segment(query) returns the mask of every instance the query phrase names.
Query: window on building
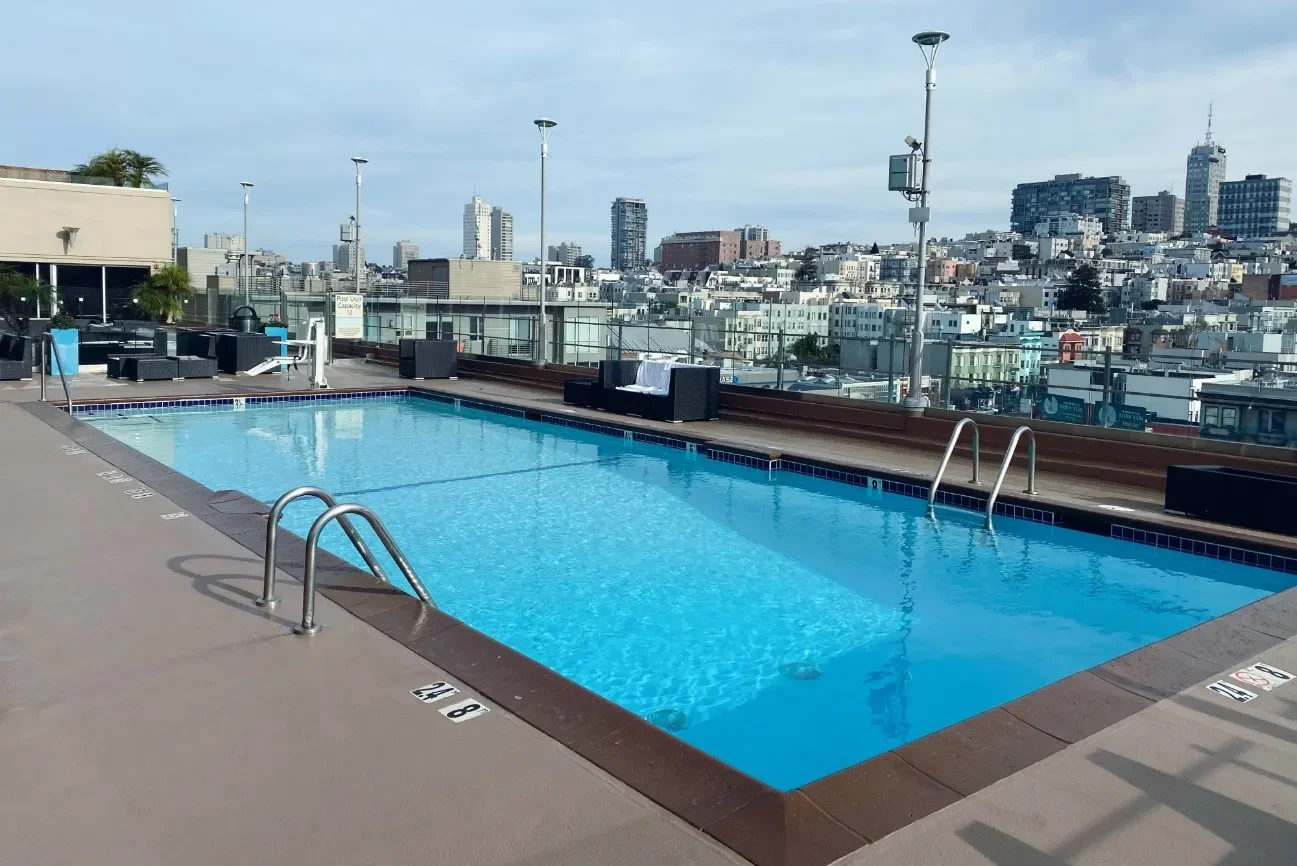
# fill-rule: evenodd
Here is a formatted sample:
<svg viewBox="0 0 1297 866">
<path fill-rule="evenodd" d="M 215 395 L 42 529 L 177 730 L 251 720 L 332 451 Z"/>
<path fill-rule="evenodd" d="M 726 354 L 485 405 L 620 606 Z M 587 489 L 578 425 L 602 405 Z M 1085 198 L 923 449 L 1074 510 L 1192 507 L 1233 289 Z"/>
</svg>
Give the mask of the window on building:
<svg viewBox="0 0 1297 866">
<path fill-rule="evenodd" d="M 1238 422 L 1238 409 L 1235 407 L 1222 407 L 1221 417 L 1223 426 L 1227 428 L 1233 429 L 1237 428 Z"/>
<path fill-rule="evenodd" d="M 1285 432 L 1286 426 L 1286 411 L 1282 410 L 1275 410 L 1261 409 L 1259 418 L 1260 422 L 1259 427 L 1259 432 L 1273 434 L 1281 434 Z"/>
<path fill-rule="evenodd" d="M 1219 426 L 1220 422 L 1220 407 L 1216 406 L 1204 406 L 1202 421 L 1203 425 L 1212 427 Z"/>
<path fill-rule="evenodd" d="M 480 316 L 469 316 L 469 341 L 480 341 L 483 337 L 483 325 L 484 317 Z"/>
</svg>

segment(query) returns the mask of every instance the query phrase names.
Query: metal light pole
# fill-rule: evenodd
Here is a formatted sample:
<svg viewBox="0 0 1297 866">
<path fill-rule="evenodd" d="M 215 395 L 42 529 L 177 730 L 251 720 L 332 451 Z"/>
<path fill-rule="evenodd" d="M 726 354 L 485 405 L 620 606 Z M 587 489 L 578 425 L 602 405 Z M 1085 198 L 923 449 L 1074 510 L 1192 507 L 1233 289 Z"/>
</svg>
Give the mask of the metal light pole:
<svg viewBox="0 0 1297 866">
<path fill-rule="evenodd" d="M 924 310 L 925 300 L 927 224 L 930 218 L 929 197 L 929 183 L 932 158 L 930 148 L 932 97 L 936 84 L 934 65 L 939 45 L 949 39 L 949 34 L 938 31 L 924 31 L 911 38 L 920 48 L 926 62 L 924 136 L 922 142 L 922 165 L 919 206 L 910 210 L 918 227 L 918 246 L 919 256 L 916 295 L 916 306 L 910 353 L 909 390 L 905 403 L 906 409 L 922 411 L 929 403 L 922 393 L 922 370 Z"/>
<path fill-rule="evenodd" d="M 540 134 L 541 144 L 541 196 L 540 219 L 540 258 L 541 264 L 539 294 L 539 347 L 536 364 L 543 368 L 548 360 L 548 348 L 546 306 L 546 287 L 545 283 L 547 268 L 546 227 L 546 171 L 548 152 L 548 140 L 550 132 L 557 124 L 552 118 L 539 118 L 534 121 Z"/>
<path fill-rule="evenodd" d="M 356 169 L 356 197 L 355 222 L 353 236 L 353 243 L 355 283 L 355 292 L 361 292 L 361 277 L 362 269 L 360 232 L 361 218 L 360 214 L 362 177 L 361 166 L 369 161 L 364 157 L 351 157 Z"/>
<path fill-rule="evenodd" d="M 244 181 L 239 183 L 244 190 L 243 203 L 243 211 L 244 223 L 243 232 L 244 248 L 243 252 L 244 274 L 245 305 L 251 305 L 251 291 L 252 285 L 250 265 L 250 247 L 248 237 L 248 222 L 249 190 L 254 186 L 254 182 Z"/>
<path fill-rule="evenodd" d="M 172 227 L 173 243 L 173 251 L 172 260 L 174 264 L 178 256 L 178 204 L 182 199 L 172 197 L 173 209 L 173 223 Z"/>
</svg>

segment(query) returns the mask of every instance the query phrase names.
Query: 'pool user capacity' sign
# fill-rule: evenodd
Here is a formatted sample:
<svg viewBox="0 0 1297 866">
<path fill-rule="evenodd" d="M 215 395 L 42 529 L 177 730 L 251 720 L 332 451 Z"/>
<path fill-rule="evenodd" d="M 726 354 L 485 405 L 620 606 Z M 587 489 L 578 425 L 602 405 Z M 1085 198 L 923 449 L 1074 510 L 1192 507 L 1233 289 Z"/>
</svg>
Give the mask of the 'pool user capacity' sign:
<svg viewBox="0 0 1297 866">
<path fill-rule="evenodd" d="M 341 339 L 364 339 L 364 295 L 357 293 L 337 293 L 332 295 L 333 301 L 334 337 Z"/>
</svg>

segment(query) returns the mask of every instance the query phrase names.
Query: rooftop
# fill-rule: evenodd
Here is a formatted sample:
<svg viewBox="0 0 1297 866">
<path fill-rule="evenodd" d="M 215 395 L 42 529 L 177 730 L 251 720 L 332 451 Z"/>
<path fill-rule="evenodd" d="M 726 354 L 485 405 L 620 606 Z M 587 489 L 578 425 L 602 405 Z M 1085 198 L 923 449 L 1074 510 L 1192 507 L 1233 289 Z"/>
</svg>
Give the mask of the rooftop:
<svg viewBox="0 0 1297 866">
<path fill-rule="evenodd" d="M 1290 790 L 1296 779 L 1294 697 L 1281 691 L 1238 705 L 1202 688 L 1253 659 L 1297 671 L 1297 593 L 1280 594 L 980 716 L 790 796 L 751 787 L 669 738 L 622 727 L 598 701 L 576 704 L 559 676 L 531 670 L 466 627 L 330 558 L 317 614 L 328 630 L 310 641 L 290 634 L 302 552 L 299 540 L 283 544 L 282 607 L 269 613 L 251 604 L 260 587 L 264 505 L 232 491 L 210 491 L 46 404 L 30 382 L 0 384 L 0 424 L 11 459 L 0 461 L 0 483 L 28 495 L 4 498 L 8 566 L 0 568 L 1 630 L 11 687 L 0 715 L 0 747 L 10 784 L 0 788 L 0 824 L 16 861 L 174 863 L 177 849 L 193 864 L 301 860 L 321 863 L 644 864 L 829 864 L 1164 862 L 1169 853 L 1183 866 L 1284 862 L 1297 834 Z M 619 417 L 631 435 L 687 436 L 751 454 L 808 461 L 924 486 L 955 414 L 938 410 L 911 426 L 902 414 L 861 412 L 848 423 L 830 398 L 801 395 L 790 417 L 775 414 L 780 397 L 732 397 L 719 422 L 680 426 Z M 1058 424 L 1041 426 L 1040 493 L 1029 504 L 1072 521 L 1146 527 L 1166 538 L 1210 536 L 1231 547 L 1297 554 L 1295 540 L 1163 514 L 1158 466 L 1103 465 L 1102 450 L 1070 448 Z M 608 425 L 610 416 L 564 406 L 544 375 L 514 364 L 466 362 L 459 382 L 414 383 L 463 399 Z M 302 392 L 302 376 L 115 385 L 85 374 L 73 385 L 77 399 L 128 400 Z M 470 724 L 455 724 L 409 692 L 445 681 L 494 710 Z M 389 367 L 342 359 L 329 375 L 336 388 L 404 388 Z M 126 474 L 153 494 L 133 500 L 104 475 Z M 999 448 L 1008 429 L 986 418 L 983 447 Z M 955 482 L 952 494 L 983 497 L 986 491 Z M 1092 443 L 1136 441 L 1135 435 L 1112 432 Z M 1221 460 L 1233 446 L 1203 442 Z M 1026 481 L 1015 468 L 1005 490 Z M 962 455 L 951 478 L 969 471 Z"/>
</svg>

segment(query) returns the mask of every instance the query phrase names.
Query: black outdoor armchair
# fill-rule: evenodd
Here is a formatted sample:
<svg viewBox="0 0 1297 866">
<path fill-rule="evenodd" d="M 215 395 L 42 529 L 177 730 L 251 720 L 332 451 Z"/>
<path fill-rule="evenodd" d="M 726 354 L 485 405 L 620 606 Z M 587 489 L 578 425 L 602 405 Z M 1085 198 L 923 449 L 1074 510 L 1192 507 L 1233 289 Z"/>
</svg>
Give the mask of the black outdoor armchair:
<svg viewBox="0 0 1297 866">
<path fill-rule="evenodd" d="M 227 332 L 217 334 L 215 355 L 219 371 L 229 374 L 245 372 L 279 354 L 279 347 L 271 337 L 259 333 Z M 199 354 L 191 352 L 185 354 Z"/>
<path fill-rule="evenodd" d="M 439 378 L 457 379 L 457 343 L 451 340 L 403 339 L 399 343 L 398 356 L 399 376 L 404 378 L 417 380 Z"/>
<path fill-rule="evenodd" d="M 182 355 L 169 358 L 167 360 L 174 360 L 177 365 L 176 376 L 182 379 L 205 378 L 213 378 L 218 371 L 216 359 L 191 355 Z"/>
<path fill-rule="evenodd" d="M 28 380 L 32 379 L 34 363 L 33 358 L 32 338 L 25 336 L 6 335 L 0 341 L 0 379 L 5 381 Z"/>
<path fill-rule="evenodd" d="M 639 415 L 645 419 L 672 422 L 712 420 L 718 418 L 719 368 L 710 366 L 678 366 L 670 369 L 670 382 L 667 394 L 663 395 L 617 389 L 604 393 L 605 409 L 621 414 Z"/>
<path fill-rule="evenodd" d="M 671 368 L 667 394 L 658 394 L 621 390 L 625 386 L 636 384 L 640 361 L 601 361 L 598 379 L 570 379 L 565 382 L 564 403 L 606 410 L 621 414 L 638 415 L 647 419 L 676 422 L 714 419 L 718 417 L 719 381 L 719 367 L 683 365 Z"/>
<path fill-rule="evenodd" d="M 175 358 L 156 356 L 129 356 L 123 359 L 120 378 L 130 379 L 137 382 L 163 380 L 169 380 L 178 378 L 178 364 Z"/>
</svg>

